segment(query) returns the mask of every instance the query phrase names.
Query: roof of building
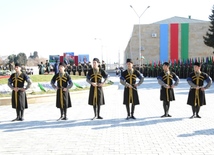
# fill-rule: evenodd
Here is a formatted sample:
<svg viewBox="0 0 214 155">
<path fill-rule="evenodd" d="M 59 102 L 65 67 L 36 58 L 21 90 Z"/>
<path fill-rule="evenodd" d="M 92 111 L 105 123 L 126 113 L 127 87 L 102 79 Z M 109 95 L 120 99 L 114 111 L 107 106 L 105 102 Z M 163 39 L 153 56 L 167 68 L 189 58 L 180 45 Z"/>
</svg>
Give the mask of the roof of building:
<svg viewBox="0 0 214 155">
<path fill-rule="evenodd" d="M 165 19 L 157 22 L 151 23 L 154 24 L 163 24 L 178 23 L 196 23 L 209 22 L 207 21 L 201 20 L 193 19 L 190 17 L 188 18 L 175 16 L 167 19 Z"/>
</svg>

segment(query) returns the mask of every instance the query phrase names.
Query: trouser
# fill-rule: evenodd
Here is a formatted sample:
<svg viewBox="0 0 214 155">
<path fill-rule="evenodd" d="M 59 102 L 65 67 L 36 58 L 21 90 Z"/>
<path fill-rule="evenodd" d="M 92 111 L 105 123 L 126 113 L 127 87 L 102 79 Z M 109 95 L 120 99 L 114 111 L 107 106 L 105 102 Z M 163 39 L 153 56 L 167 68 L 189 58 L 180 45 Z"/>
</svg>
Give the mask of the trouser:
<svg viewBox="0 0 214 155">
<path fill-rule="evenodd" d="M 163 101 L 163 105 L 164 113 L 167 117 L 169 111 L 170 105 L 170 101 Z"/>
<path fill-rule="evenodd" d="M 132 102 L 131 107 L 131 116 L 135 115 L 134 114 L 135 106 Z M 127 115 L 130 116 L 130 107 L 129 103 L 127 104 L 126 105 Z"/>
<path fill-rule="evenodd" d="M 98 116 L 99 118 L 100 114 L 100 105 L 98 103 L 97 105 L 93 105 L 94 113 L 95 117 Z"/>
<path fill-rule="evenodd" d="M 197 106 L 192 106 L 192 111 L 194 116 L 195 114 L 196 112 L 196 115 L 198 115 L 200 110 L 200 106 L 196 105 Z"/>
<path fill-rule="evenodd" d="M 24 110 L 22 110 L 16 109 L 17 117 L 17 119 L 23 119 L 24 115 Z"/>
<path fill-rule="evenodd" d="M 60 108 L 61 118 L 64 116 L 65 119 L 67 116 L 67 108 L 65 106 L 64 108 Z"/>
</svg>

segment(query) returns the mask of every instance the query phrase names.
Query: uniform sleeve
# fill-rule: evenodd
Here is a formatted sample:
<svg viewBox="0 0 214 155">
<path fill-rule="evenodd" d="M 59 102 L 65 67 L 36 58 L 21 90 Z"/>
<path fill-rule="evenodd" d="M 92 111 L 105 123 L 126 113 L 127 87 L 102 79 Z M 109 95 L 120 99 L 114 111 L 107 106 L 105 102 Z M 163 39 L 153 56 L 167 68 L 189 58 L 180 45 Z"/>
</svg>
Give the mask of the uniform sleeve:
<svg viewBox="0 0 214 155">
<path fill-rule="evenodd" d="M 12 90 L 14 88 L 12 82 L 12 77 L 13 73 L 8 80 L 8 85 Z"/>
<path fill-rule="evenodd" d="M 67 89 L 70 89 L 73 85 L 72 79 L 71 78 L 69 74 L 67 74 L 67 80 L 68 86 L 67 84 Z"/>
<path fill-rule="evenodd" d="M 161 74 L 157 76 L 158 84 L 166 88 L 168 85 L 164 82 Z"/>
<path fill-rule="evenodd" d="M 174 73 L 173 74 L 173 80 L 175 81 L 174 86 L 177 86 L 178 85 L 180 80 L 178 76 Z"/>
<path fill-rule="evenodd" d="M 191 74 L 187 77 L 187 81 L 190 86 L 194 88 L 196 88 L 198 86 L 192 82 L 192 79 Z"/>
<path fill-rule="evenodd" d="M 127 81 L 126 83 L 125 75 L 125 71 L 121 73 L 120 79 L 120 83 L 126 87 L 128 87 L 130 85 Z"/>
<path fill-rule="evenodd" d="M 108 78 L 108 73 L 106 71 L 102 70 L 101 69 L 101 73 L 104 79 L 103 83 L 105 83 Z"/>
<path fill-rule="evenodd" d="M 137 77 L 141 80 L 136 84 L 139 86 L 144 82 L 144 78 L 143 74 L 141 74 L 138 70 L 137 72 Z"/>
<path fill-rule="evenodd" d="M 25 87 L 26 90 L 29 89 L 32 84 L 32 80 L 30 78 L 27 74 L 23 75 L 25 76 L 25 79 L 27 83 L 26 89 Z"/>
<path fill-rule="evenodd" d="M 211 77 L 207 74 L 205 72 L 205 79 L 207 83 L 207 85 L 203 88 L 207 89 L 211 86 L 212 82 Z"/>
</svg>

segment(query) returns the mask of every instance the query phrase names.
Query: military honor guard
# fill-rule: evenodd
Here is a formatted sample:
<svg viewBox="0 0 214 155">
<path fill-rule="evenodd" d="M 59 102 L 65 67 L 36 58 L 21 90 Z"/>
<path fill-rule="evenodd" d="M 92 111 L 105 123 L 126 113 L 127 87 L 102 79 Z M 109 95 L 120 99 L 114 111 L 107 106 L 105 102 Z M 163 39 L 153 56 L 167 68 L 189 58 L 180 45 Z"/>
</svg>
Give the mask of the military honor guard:
<svg viewBox="0 0 214 155">
<path fill-rule="evenodd" d="M 103 87 L 108 77 L 108 75 L 105 71 L 98 67 L 100 62 L 98 58 L 94 58 L 93 61 L 93 65 L 92 69 L 89 70 L 86 77 L 86 81 L 90 84 L 89 97 L 88 104 L 92 106 L 93 106 L 94 114 L 94 118 L 93 116 L 92 120 L 96 118 L 97 116 L 97 119 L 103 119 L 100 115 L 100 106 L 105 104 L 103 89 L 102 87 Z"/>
<path fill-rule="evenodd" d="M 24 119 L 24 110 L 29 107 L 28 106 L 26 94 L 25 90 L 26 91 L 31 86 L 32 82 L 30 78 L 27 74 L 21 72 L 21 67 L 19 63 L 16 63 L 15 66 L 15 73 L 12 74 L 8 80 L 8 85 L 12 90 L 12 108 L 16 109 L 16 111 L 17 117 L 13 120 L 11 121 L 23 121 Z M 27 82 L 27 86 L 25 88 L 24 85 L 25 81 Z"/>
<path fill-rule="evenodd" d="M 209 88 L 211 86 L 212 82 L 211 77 L 207 74 L 203 72 L 201 72 L 200 67 L 201 69 L 201 65 L 199 62 L 195 62 L 194 65 L 194 71 L 187 77 L 187 81 L 190 86 L 190 88 L 187 103 L 188 105 L 192 106 L 192 110 L 193 114 L 190 118 L 201 118 L 201 116 L 199 116 L 200 107 L 204 105 L 206 105 L 205 94 L 205 90 Z M 207 84 L 204 87 L 204 82 L 205 80 Z"/>
<path fill-rule="evenodd" d="M 164 62 L 162 68 L 163 66 L 163 72 L 160 73 L 157 77 L 158 82 L 161 86 L 160 93 L 160 100 L 163 101 L 164 116 L 163 114 L 161 117 L 171 117 L 171 115 L 169 115 L 170 101 L 176 100 L 175 99 L 174 92 L 173 88 L 179 84 L 179 78 L 175 73 L 170 71 L 169 69 L 169 65 L 170 66 L 168 62 Z"/>
<path fill-rule="evenodd" d="M 60 109 L 60 113 L 61 115 L 59 119 L 57 120 L 67 120 L 67 108 L 70 108 L 72 106 L 71 103 L 70 95 L 69 90 L 73 85 L 73 84 L 72 80 L 70 76 L 65 70 L 66 65 L 65 64 L 61 62 L 60 64 L 59 62 L 59 73 L 55 74 L 51 80 L 51 84 L 53 88 L 57 90 L 56 95 L 56 107 Z"/>
<path fill-rule="evenodd" d="M 79 74 L 80 77 L 82 72 L 82 68 L 83 68 L 81 63 L 79 61 L 78 67 L 77 65 L 77 70 Z"/>
<path fill-rule="evenodd" d="M 77 67 L 75 64 L 73 64 L 72 69 L 73 75 L 76 75 Z"/>
<path fill-rule="evenodd" d="M 127 65 L 127 70 L 126 70 L 121 73 L 120 82 L 121 84 L 125 86 L 124 89 L 123 104 L 126 105 L 127 114 L 127 118 L 125 119 L 131 119 L 129 118 L 136 119 L 134 115 L 135 105 L 139 105 L 140 104 L 138 95 L 137 88 L 139 86 L 143 83 L 144 79 L 143 75 L 137 70 L 133 69 L 133 63 L 131 59 L 127 59 L 126 63 Z M 130 113 L 130 102 L 131 104 L 131 116 Z M 139 81 L 138 84 L 136 81 L 138 77 Z"/>
</svg>

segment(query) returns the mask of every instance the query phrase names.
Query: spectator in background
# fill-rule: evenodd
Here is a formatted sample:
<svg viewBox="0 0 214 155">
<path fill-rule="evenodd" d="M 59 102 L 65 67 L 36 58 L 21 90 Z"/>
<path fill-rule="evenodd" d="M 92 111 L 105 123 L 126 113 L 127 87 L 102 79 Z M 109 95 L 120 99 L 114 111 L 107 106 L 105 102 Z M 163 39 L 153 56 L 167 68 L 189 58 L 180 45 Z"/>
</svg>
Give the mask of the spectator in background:
<svg viewBox="0 0 214 155">
<path fill-rule="evenodd" d="M 59 71 L 59 64 L 58 60 L 56 60 L 54 66 L 54 70 L 55 76 Z"/>
</svg>

